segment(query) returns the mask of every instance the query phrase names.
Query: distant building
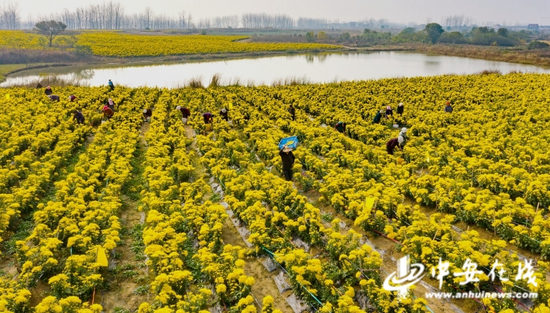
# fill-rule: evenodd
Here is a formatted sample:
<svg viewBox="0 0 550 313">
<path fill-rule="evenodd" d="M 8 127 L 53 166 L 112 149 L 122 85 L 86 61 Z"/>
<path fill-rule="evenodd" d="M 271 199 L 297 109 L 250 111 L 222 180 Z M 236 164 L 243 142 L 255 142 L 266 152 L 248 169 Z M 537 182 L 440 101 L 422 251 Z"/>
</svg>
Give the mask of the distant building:
<svg viewBox="0 0 550 313">
<path fill-rule="evenodd" d="M 539 24 L 528 24 L 527 29 L 530 30 L 537 30 L 538 32 L 539 28 Z"/>
</svg>

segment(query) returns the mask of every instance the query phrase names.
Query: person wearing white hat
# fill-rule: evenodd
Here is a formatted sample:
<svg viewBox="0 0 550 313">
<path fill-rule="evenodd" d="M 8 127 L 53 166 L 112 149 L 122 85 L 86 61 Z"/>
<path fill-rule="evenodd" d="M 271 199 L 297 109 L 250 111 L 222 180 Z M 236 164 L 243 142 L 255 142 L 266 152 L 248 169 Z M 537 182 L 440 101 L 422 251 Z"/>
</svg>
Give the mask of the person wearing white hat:
<svg viewBox="0 0 550 313">
<path fill-rule="evenodd" d="M 144 108 L 143 113 L 144 121 L 146 122 L 150 122 L 152 115 L 152 110 L 149 108 L 145 109 Z"/>
<path fill-rule="evenodd" d="M 401 149 L 403 148 L 407 141 L 408 137 L 406 136 L 407 128 L 403 127 L 400 132 L 398 136 L 398 142 Z"/>
<path fill-rule="evenodd" d="M 347 124 L 345 122 L 339 121 L 335 126 L 335 128 L 338 132 L 343 133 L 347 130 L 346 129 Z"/>
<path fill-rule="evenodd" d="M 397 108 L 397 113 L 398 115 L 402 115 L 404 111 L 404 105 L 401 101 L 401 104 L 400 102 Z"/>
<path fill-rule="evenodd" d="M 226 108 L 222 108 L 220 111 L 220 115 L 222 118 L 223 119 L 226 121 L 228 121 L 228 110 Z"/>
<path fill-rule="evenodd" d="M 282 171 L 284 175 L 286 181 L 291 181 L 293 175 L 292 168 L 294 164 L 295 160 L 295 156 L 293 155 L 292 150 L 290 147 L 285 145 L 280 151 L 279 154 L 281 156 L 282 164 Z"/>
</svg>

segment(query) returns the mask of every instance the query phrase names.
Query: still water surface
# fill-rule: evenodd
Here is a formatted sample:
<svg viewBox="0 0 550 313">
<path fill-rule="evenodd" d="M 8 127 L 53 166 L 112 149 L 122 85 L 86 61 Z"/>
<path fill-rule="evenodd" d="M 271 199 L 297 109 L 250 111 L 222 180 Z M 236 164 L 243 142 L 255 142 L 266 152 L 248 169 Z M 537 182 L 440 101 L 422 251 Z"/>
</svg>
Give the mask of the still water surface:
<svg viewBox="0 0 550 313">
<path fill-rule="evenodd" d="M 432 76 L 448 74 L 472 74 L 487 70 L 497 70 L 504 74 L 513 71 L 541 73 L 550 73 L 550 69 L 527 65 L 447 56 L 431 56 L 417 53 L 399 52 L 382 52 L 366 53 L 355 52 L 335 54 L 280 56 L 259 58 L 177 64 L 107 68 L 73 67 L 48 69 L 49 73 L 59 74 L 68 79 L 78 79 L 91 86 L 106 85 L 109 78 L 116 84 L 132 87 L 145 86 L 155 86 L 171 88 L 183 86 L 192 79 L 199 78 L 206 87 L 214 74 L 221 74 L 222 85 L 238 82 L 242 85 L 270 85 L 275 82 L 291 78 L 304 79 L 312 83 L 377 79 L 397 77 Z M 35 82 L 42 70 L 28 71 L 10 77 L 0 86 L 4 87 L 25 82 Z"/>
</svg>

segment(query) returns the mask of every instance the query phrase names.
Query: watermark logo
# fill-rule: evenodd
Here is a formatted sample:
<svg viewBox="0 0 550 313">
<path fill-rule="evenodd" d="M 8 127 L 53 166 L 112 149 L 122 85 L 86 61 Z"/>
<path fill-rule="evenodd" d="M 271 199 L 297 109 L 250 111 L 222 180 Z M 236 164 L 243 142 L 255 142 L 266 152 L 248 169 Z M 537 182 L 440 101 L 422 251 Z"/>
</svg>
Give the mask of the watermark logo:
<svg viewBox="0 0 550 313">
<path fill-rule="evenodd" d="M 383 288 L 389 291 L 397 291 L 399 299 L 406 298 L 410 287 L 419 282 L 425 275 L 425 265 L 418 263 L 410 265 L 410 256 L 408 255 L 397 261 L 397 271 L 390 274 L 384 281 Z M 447 261 L 443 262 L 440 257 L 439 264 L 431 269 L 431 276 L 439 281 L 439 289 L 442 290 L 444 278 L 452 274 L 455 277 L 464 277 L 458 285 L 466 285 L 470 283 L 480 282 L 479 275 L 485 274 L 482 270 L 478 269 L 478 265 L 468 258 L 464 263 L 461 270 L 451 273 L 450 268 L 451 264 Z M 526 280 L 528 284 L 538 287 L 532 260 L 525 260 L 525 262 L 519 262 L 517 274 L 514 281 L 522 280 Z M 470 292 L 462 295 L 463 298 L 477 298 L 481 297 L 506 298 L 536 298 L 538 293 L 500 293 L 495 296 L 495 293 L 474 293 Z M 501 281 L 509 281 L 510 277 L 505 275 L 507 272 L 502 264 L 496 259 L 487 275 L 493 283 L 496 277 Z M 442 293 L 442 295 L 431 293 L 427 297 L 444 298 L 462 298 L 450 293 Z M 522 291 L 529 291 L 524 289 Z"/>
<path fill-rule="evenodd" d="M 408 256 L 403 257 L 397 261 L 397 271 L 389 275 L 384 282 L 383 286 L 385 290 L 392 291 L 397 291 L 400 298 L 406 298 L 408 291 L 410 287 L 418 282 L 425 276 L 424 272 L 425 268 L 423 264 L 416 263 L 411 265 L 410 263 L 409 254 Z"/>
</svg>

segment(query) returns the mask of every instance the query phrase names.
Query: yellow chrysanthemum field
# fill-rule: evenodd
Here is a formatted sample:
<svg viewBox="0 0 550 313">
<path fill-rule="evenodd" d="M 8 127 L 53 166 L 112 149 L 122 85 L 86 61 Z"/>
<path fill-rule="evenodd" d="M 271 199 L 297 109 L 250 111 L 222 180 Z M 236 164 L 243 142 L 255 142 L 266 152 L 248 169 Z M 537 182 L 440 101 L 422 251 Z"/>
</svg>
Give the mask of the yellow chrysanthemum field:
<svg viewBox="0 0 550 313">
<path fill-rule="evenodd" d="M 141 312 L 206 312 L 217 309 L 233 312 L 292 312 L 285 298 L 296 299 L 302 307 L 321 312 L 447 312 L 453 309 L 448 301 L 427 296 L 433 289 L 449 293 L 495 293 L 496 297 L 453 300 L 454 310 L 497 312 L 549 312 L 550 289 L 548 269 L 550 254 L 550 142 L 550 75 L 516 74 L 424 77 L 314 85 L 164 89 L 153 88 L 53 87 L 61 101 L 52 103 L 40 89 L 12 88 L 0 89 L 0 221 L 4 275 L 0 279 L 0 311 L 5 312 L 90 312 L 115 311 L 108 296 L 122 295 L 121 283 L 129 289 L 133 301 L 124 301 L 125 310 Z M 387 289 L 384 284 L 406 254 L 413 264 L 424 267 L 426 276 L 405 294 Z M 293 183 L 282 178 L 278 142 L 291 135 L 298 137 Z M 149 55 L 148 48 L 103 50 L 100 41 L 117 40 L 118 35 L 86 34 L 80 37 L 95 46 L 94 54 L 128 55 L 132 49 Z M 385 144 L 399 134 L 401 127 L 408 127 L 405 147 L 389 156 Z M 115 101 L 114 116 L 107 121 L 99 111 L 110 97 Z M 373 124 L 374 114 L 389 105 L 395 110 L 392 116 Z M 537 293 L 537 298 L 527 300 L 498 297 L 510 293 Z M 204 111 L 215 114 L 212 131 L 207 131 L 203 119 Z M 166 53 L 183 53 L 186 43 L 173 43 Z M 74 110 L 81 110 L 86 122 L 78 124 L 72 119 Z M 184 125 L 178 106 L 189 108 L 191 115 Z M 448 262 L 448 273 L 468 272 L 472 275 L 443 275 L 442 261 Z M 142 109 L 153 109 L 151 122 L 143 122 Z M 333 128 L 339 120 L 348 124 L 343 134 Z M 220 118 L 220 109 L 228 108 L 230 123 Z M 294 121 L 287 109 L 291 103 L 297 111 Z M 402 116 L 395 111 L 399 102 L 405 103 Z M 454 109 L 450 114 L 443 110 L 448 100 Z M 282 279 L 280 293 L 272 276 Z M 73 103 L 67 99 L 71 93 L 79 98 Z M 495 264 L 502 270 L 495 276 Z M 217 49 L 204 44 L 201 49 Z"/>
<path fill-rule="evenodd" d="M 113 57 L 137 57 L 200 54 L 233 53 L 254 52 L 322 50 L 340 48 L 334 45 L 310 43 L 265 43 L 239 42 L 248 36 L 222 36 L 200 35 L 135 35 L 116 32 L 102 32 L 86 31 L 74 36 L 76 46 L 89 47 L 94 55 Z M 0 47 L 23 49 L 41 49 L 46 48 L 46 43 L 41 35 L 19 31 L 12 31 L 0 30 Z M 61 35 L 55 40 L 63 42 L 67 40 L 68 35 Z"/>
</svg>

